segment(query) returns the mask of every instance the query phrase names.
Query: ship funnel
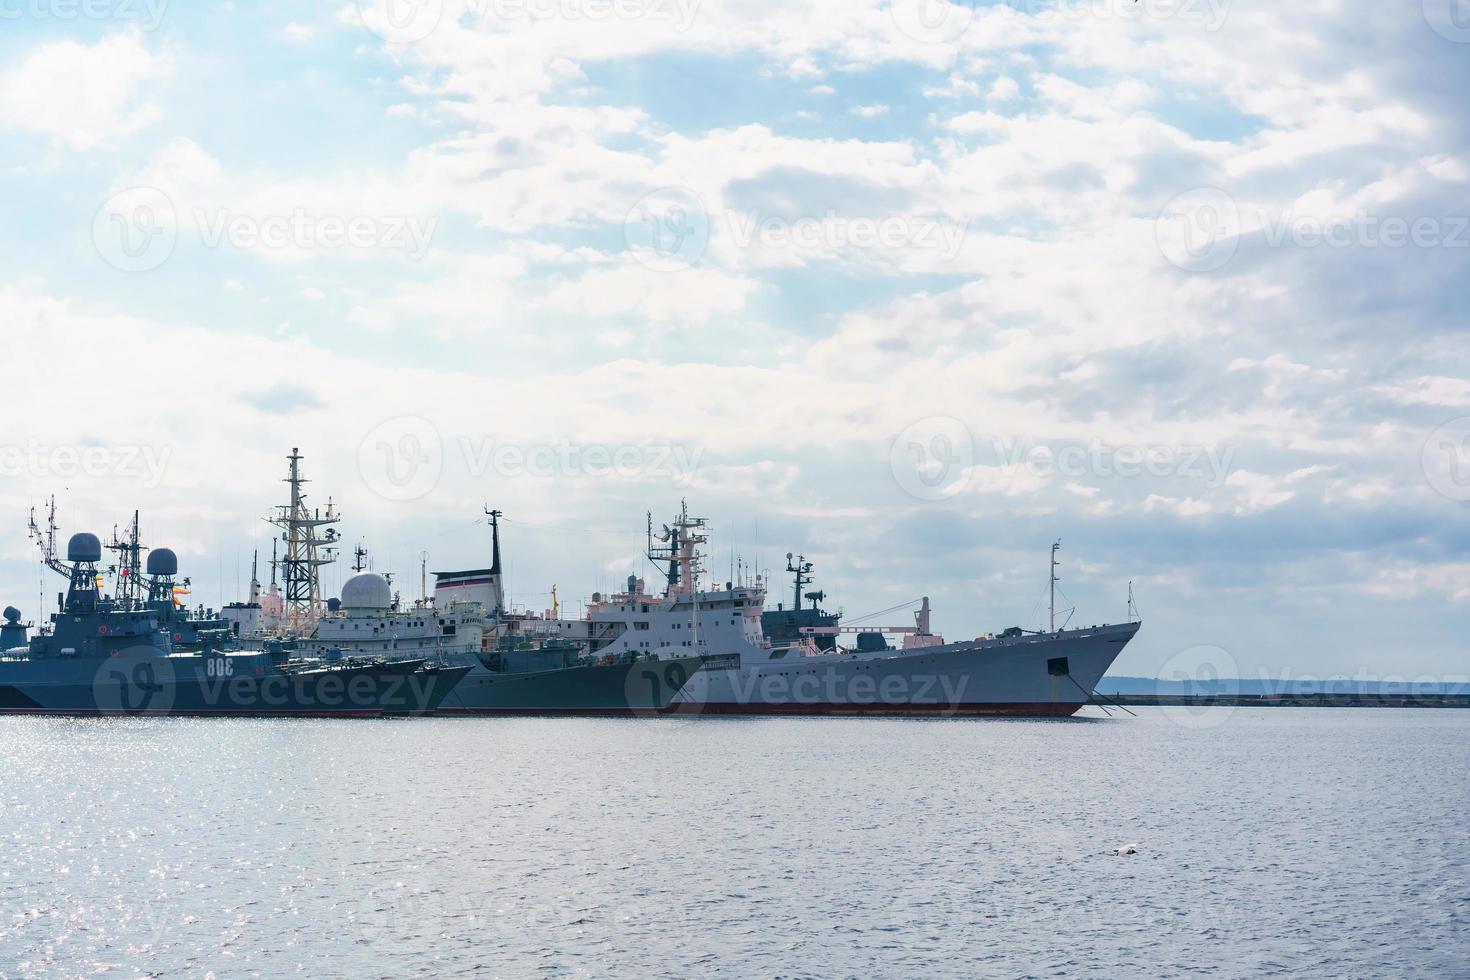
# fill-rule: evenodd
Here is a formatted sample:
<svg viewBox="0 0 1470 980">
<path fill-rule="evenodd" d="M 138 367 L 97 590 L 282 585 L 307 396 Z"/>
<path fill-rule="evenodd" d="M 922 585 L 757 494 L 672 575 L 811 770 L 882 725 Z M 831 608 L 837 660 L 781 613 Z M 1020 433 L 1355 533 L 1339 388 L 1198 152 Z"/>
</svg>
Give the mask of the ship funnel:
<svg viewBox="0 0 1470 980">
<path fill-rule="evenodd" d="M 101 560 L 102 549 L 100 540 L 96 535 L 88 533 L 79 533 L 72 536 L 69 541 L 67 552 L 68 561 L 79 563 L 95 563 Z"/>
</svg>

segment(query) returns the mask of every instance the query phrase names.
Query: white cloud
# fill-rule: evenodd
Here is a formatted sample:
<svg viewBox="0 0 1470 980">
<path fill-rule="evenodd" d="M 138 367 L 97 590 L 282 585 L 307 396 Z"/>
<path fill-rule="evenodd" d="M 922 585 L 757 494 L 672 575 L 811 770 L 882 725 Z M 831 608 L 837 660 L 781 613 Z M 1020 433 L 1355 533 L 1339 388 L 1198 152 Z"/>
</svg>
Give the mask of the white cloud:
<svg viewBox="0 0 1470 980">
<path fill-rule="evenodd" d="M 0 128 L 17 128 L 41 134 L 75 151 L 108 147 L 160 120 L 163 111 L 148 87 L 171 73 L 173 65 L 168 54 L 149 50 L 139 29 L 113 34 L 91 45 L 69 40 L 42 43 L 14 68 L 0 75 Z"/>
<path fill-rule="evenodd" d="M 1011 77 L 1003 75 L 997 77 L 987 93 L 987 101 L 993 103 L 1006 103 L 1018 98 L 1020 94 L 1019 84 Z"/>
<path fill-rule="evenodd" d="M 281 37 L 289 43 L 302 44 L 311 40 L 315 32 L 311 26 L 290 21 L 280 32 Z"/>
</svg>

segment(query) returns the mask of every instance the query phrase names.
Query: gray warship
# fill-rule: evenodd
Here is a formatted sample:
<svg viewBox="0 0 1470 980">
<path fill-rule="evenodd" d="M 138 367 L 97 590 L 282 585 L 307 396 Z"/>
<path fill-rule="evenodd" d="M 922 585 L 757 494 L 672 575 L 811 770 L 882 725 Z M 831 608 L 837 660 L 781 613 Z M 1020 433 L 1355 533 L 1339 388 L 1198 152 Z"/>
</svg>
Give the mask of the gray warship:
<svg viewBox="0 0 1470 980">
<path fill-rule="evenodd" d="M 415 659 L 468 671 L 435 712 L 459 715 L 641 715 L 662 712 L 703 664 L 701 656 L 665 658 L 646 651 L 595 652 L 587 644 L 562 634 L 537 615 L 508 608 L 501 559 L 500 510 L 484 509 L 492 533 L 490 567 L 432 573 L 435 583 L 429 595 L 427 553 L 420 555 L 420 598 L 408 600 L 396 591 L 390 576 L 369 569 L 366 549 L 357 547 L 352 571 L 335 598 L 322 600 L 320 568 L 336 560 L 338 514 L 329 498 L 325 511 L 307 506 L 301 453 L 295 448 L 288 457 L 289 502 L 278 506 L 269 521 L 280 528 L 283 557 L 271 557 L 271 591 L 263 593 L 253 566 L 249 600 L 226 605 L 222 615 L 244 647 L 283 651 L 291 656 L 335 663 L 364 658 L 395 663 Z M 283 572 L 284 590 L 276 591 L 276 571 Z"/>
<path fill-rule="evenodd" d="M 86 532 L 70 537 L 64 562 L 55 555 L 54 503 L 47 529 L 42 536 L 45 565 L 69 580 L 66 592 L 58 597 L 58 610 L 34 637 L 16 607 L 5 608 L 0 629 L 0 713 L 75 715 L 185 715 L 371 717 L 422 714 L 435 710 L 468 670 L 414 661 L 293 662 L 278 653 L 216 648 L 208 635 L 175 648 L 173 637 L 182 634 L 186 619 L 163 607 L 164 589 L 173 605 L 172 576 L 178 571 L 171 551 L 159 549 L 150 565 L 153 581 L 149 599 L 106 594 L 100 569 L 102 546 L 99 538 Z"/>
</svg>

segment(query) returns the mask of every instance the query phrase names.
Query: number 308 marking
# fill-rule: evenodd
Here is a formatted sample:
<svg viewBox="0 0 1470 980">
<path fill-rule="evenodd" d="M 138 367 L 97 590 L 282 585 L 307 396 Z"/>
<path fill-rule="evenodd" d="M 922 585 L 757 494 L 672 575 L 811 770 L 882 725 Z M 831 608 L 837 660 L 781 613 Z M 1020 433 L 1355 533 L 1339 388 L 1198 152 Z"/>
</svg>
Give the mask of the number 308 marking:
<svg viewBox="0 0 1470 980">
<path fill-rule="evenodd" d="M 234 664 L 229 658 L 219 658 L 217 659 L 209 659 L 206 665 L 206 669 L 208 677 L 226 677 L 233 676 L 234 670 Z"/>
</svg>

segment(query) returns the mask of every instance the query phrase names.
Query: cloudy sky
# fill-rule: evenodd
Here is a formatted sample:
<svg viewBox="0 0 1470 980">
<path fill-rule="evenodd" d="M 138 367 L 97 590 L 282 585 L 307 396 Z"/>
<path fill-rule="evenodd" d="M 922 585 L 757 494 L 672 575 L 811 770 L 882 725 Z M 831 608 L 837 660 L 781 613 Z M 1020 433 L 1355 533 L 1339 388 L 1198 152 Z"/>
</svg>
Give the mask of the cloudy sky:
<svg viewBox="0 0 1470 980">
<path fill-rule="evenodd" d="M 969 6 L 930 0 L 389 0 L 178 4 L 159 0 L 0 1 L 0 293 L 5 401 L 0 586 L 30 616 L 44 588 L 24 529 L 30 508 L 55 491 L 64 532 L 109 529 L 140 507 L 148 542 L 178 549 L 203 601 L 236 598 L 293 446 L 302 447 L 317 503 L 335 498 L 344 533 L 416 594 L 420 552 L 439 569 L 484 561 L 486 501 L 504 510 L 513 599 L 540 609 L 552 584 L 571 602 L 639 570 L 645 510 L 665 521 L 683 498 L 713 526 L 711 570 L 724 580 L 734 560 L 781 575 L 788 549 L 813 559 L 830 604 L 857 616 L 929 595 L 950 638 L 1045 619 L 1047 548 L 1061 538 L 1065 603 L 1082 623 L 1123 619 L 1131 579 L 1146 625 L 1114 672 L 1150 675 L 1207 659 L 1224 674 L 1464 677 L 1470 589 L 1470 353 L 1464 341 L 1470 307 L 1470 11 L 1461 0 L 1247 2 L 1243 0 L 1024 0 Z"/>
</svg>

